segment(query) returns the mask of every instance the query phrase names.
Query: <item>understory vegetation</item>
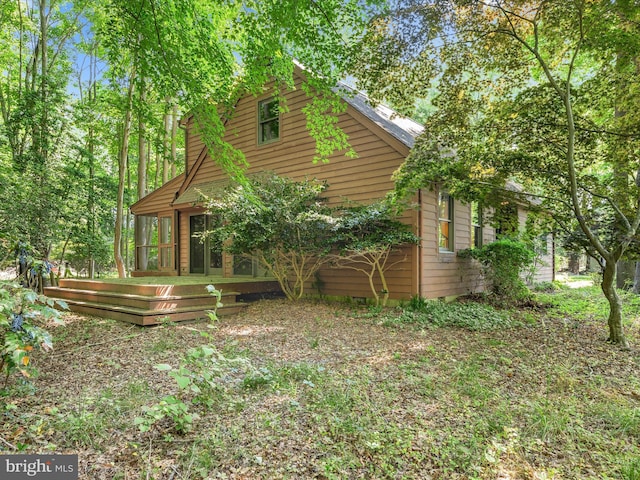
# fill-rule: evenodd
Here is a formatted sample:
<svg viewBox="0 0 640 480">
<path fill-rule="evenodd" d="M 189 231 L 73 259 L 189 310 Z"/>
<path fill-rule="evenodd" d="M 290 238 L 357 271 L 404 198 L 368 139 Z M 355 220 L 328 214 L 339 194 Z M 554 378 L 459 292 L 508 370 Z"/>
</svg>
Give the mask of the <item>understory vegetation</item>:
<svg viewBox="0 0 640 480">
<path fill-rule="evenodd" d="M 640 357 L 637 350 L 624 351 L 606 344 L 601 326 L 608 308 L 594 287 L 574 288 L 562 286 L 535 293 L 537 308 L 504 311 L 471 301 L 449 304 L 415 299 L 400 309 L 375 309 L 306 301 L 293 304 L 278 300 L 257 302 L 238 315 L 215 323 L 166 324 L 149 329 L 108 320 L 66 314 L 66 326 L 50 326 L 55 350 L 34 352 L 31 364 L 39 373 L 27 381 L 14 376 L 1 398 L 0 451 L 30 453 L 49 451 L 80 454 L 80 479 L 152 478 L 157 479 L 252 478 L 613 479 L 636 480 L 640 478 Z M 633 344 L 640 342 L 640 298 L 625 296 L 626 326 Z"/>
</svg>

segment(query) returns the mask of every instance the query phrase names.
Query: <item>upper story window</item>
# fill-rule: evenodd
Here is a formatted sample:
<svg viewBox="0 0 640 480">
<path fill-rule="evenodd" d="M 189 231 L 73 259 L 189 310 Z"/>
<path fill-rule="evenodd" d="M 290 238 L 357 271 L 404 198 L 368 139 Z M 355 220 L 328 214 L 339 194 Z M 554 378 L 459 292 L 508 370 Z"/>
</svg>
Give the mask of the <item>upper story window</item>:
<svg viewBox="0 0 640 480">
<path fill-rule="evenodd" d="M 274 97 L 258 102 L 258 143 L 263 144 L 275 141 L 279 139 L 280 122 L 278 100 L 273 98 Z"/>
<path fill-rule="evenodd" d="M 482 209 L 477 202 L 472 202 L 471 205 L 471 235 L 472 237 L 471 246 L 477 248 L 481 248 L 483 245 L 483 230 L 482 226 L 483 222 L 482 216 Z"/>
<path fill-rule="evenodd" d="M 452 252 L 454 244 L 453 243 L 453 198 L 446 192 L 440 191 L 438 195 L 439 238 L 439 250 L 442 251 Z"/>
</svg>

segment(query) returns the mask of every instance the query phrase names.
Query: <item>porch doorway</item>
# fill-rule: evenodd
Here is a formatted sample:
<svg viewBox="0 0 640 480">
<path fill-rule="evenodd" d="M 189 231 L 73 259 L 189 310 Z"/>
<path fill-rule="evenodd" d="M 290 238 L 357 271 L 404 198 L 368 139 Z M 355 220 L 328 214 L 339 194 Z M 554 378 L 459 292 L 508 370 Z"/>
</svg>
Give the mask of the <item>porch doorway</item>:
<svg viewBox="0 0 640 480">
<path fill-rule="evenodd" d="M 208 238 L 202 243 L 201 236 L 211 226 L 211 219 L 209 215 L 200 214 L 189 216 L 189 272 L 192 274 L 215 275 L 223 275 L 223 261 L 222 257 L 221 246 L 216 244 Z"/>
</svg>

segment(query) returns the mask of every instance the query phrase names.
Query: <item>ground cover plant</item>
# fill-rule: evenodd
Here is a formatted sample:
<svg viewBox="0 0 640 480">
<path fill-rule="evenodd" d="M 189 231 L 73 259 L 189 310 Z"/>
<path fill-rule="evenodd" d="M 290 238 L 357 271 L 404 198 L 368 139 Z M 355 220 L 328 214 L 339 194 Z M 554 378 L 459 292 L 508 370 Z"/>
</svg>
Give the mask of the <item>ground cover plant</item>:
<svg viewBox="0 0 640 480">
<path fill-rule="evenodd" d="M 387 321 L 400 311 L 303 301 L 294 305 L 278 299 L 251 304 L 241 315 L 221 319 L 212 330 L 206 322 L 142 328 L 115 321 L 67 315 L 67 325 L 52 328 L 54 352 L 39 352 L 31 359 L 40 374 L 27 386 L 15 381 L 1 401 L 0 447 L 3 451 L 79 453 L 81 479 L 330 478 L 533 479 L 640 479 L 640 356 L 637 349 L 625 351 L 606 343 L 600 323 L 608 308 L 594 287 L 572 288 L 564 287 L 534 294 L 546 308 L 526 311 L 492 311 L 486 306 L 461 307 L 488 318 L 515 318 L 513 323 L 495 321 L 491 329 L 475 328 L 476 323 L 452 325 L 439 303 L 434 311 L 441 323 Z M 179 408 L 154 422 L 135 421 L 170 395 L 187 405 L 190 422 L 183 423 Z M 640 342 L 639 298 L 625 295 L 627 327 L 632 344 Z"/>
</svg>

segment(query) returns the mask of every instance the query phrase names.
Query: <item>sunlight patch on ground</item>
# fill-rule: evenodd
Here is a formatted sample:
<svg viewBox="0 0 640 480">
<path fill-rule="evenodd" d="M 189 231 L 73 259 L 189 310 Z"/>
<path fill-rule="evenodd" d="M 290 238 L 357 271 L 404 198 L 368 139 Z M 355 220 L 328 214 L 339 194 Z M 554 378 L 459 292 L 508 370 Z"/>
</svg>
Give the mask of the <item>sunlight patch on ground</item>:
<svg viewBox="0 0 640 480">
<path fill-rule="evenodd" d="M 427 351 L 433 349 L 433 345 L 432 343 L 420 342 L 413 342 L 407 346 L 408 350 L 413 351 L 421 351 L 419 352 Z"/>
<path fill-rule="evenodd" d="M 235 327 L 224 328 L 220 330 L 228 334 L 238 336 L 248 336 L 264 334 L 282 331 L 286 329 L 284 327 L 266 326 L 239 326 Z"/>
<path fill-rule="evenodd" d="M 556 280 L 567 285 L 568 287 L 573 289 L 589 287 L 593 285 L 593 279 L 589 277 L 582 275 L 572 275 L 564 272 L 556 274 Z"/>
<path fill-rule="evenodd" d="M 0 270 L 0 281 L 12 281 L 16 279 L 17 275 L 16 269 L 14 268 L 10 268 L 5 270 Z"/>
<path fill-rule="evenodd" d="M 589 287 L 593 285 L 593 281 L 591 280 L 581 280 L 577 281 L 573 281 L 568 283 L 567 285 L 571 288 L 580 288 Z"/>
</svg>

